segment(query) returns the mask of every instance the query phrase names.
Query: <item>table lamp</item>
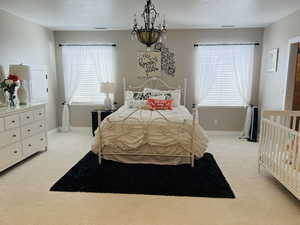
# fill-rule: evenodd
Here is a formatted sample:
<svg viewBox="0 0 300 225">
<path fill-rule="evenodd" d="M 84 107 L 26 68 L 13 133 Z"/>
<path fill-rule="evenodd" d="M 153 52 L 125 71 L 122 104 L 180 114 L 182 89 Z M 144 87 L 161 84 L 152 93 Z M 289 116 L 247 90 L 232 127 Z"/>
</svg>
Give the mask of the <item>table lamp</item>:
<svg viewBox="0 0 300 225">
<path fill-rule="evenodd" d="M 101 93 L 106 93 L 106 99 L 104 100 L 104 104 L 105 110 L 112 110 L 112 102 L 109 96 L 109 94 L 113 94 L 114 92 L 114 83 L 110 82 L 101 82 L 100 85 L 100 89 Z"/>
</svg>

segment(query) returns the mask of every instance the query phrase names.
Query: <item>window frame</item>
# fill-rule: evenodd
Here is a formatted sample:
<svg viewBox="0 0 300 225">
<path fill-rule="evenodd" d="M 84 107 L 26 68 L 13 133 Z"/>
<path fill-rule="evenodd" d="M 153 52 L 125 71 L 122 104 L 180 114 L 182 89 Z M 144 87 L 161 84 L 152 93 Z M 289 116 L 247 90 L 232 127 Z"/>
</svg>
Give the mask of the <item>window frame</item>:
<svg viewBox="0 0 300 225">
<path fill-rule="evenodd" d="M 221 102 L 212 104 L 208 104 L 207 101 L 203 103 L 199 103 L 197 104 L 197 108 L 245 108 L 248 106 L 246 102 L 244 101 L 242 96 L 239 93 L 239 97 L 242 103 L 240 104 L 234 105 L 236 104 L 228 104 L 228 105 Z M 209 45 L 198 45 L 194 47 L 203 47 L 207 46 L 211 47 L 213 46 L 217 48 L 217 47 L 222 46 L 228 46 L 245 45 L 255 45 L 253 44 L 225 44 L 227 45 L 218 44 L 212 45 L 213 44 Z M 197 60 L 195 63 L 199 65 L 202 64 Z M 253 72 L 254 70 L 254 63 L 253 66 Z M 231 90 L 234 92 L 234 89 Z M 251 86 L 254 84 L 250 84 Z M 254 76 L 254 74 L 251 75 Z M 234 79 L 234 78 L 235 77 L 231 78 Z M 233 85 L 235 84 L 233 83 L 232 83 Z M 200 58 L 199 60 L 201 60 Z M 200 52 L 200 49 L 199 50 Z M 197 90 L 196 91 L 197 93 Z"/>
</svg>

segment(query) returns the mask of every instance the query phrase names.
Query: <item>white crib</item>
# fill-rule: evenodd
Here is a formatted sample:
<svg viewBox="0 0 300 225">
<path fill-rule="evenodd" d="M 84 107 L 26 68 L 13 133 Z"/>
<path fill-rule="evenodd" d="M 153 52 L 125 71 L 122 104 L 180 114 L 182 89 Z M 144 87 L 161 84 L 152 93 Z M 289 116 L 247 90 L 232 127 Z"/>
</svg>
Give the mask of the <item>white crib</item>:
<svg viewBox="0 0 300 225">
<path fill-rule="evenodd" d="M 270 173 L 288 189 L 293 194 L 300 200 L 300 134 L 299 130 L 300 116 L 300 111 L 266 111 L 262 113 L 260 137 L 259 152 L 259 172 L 262 167 Z"/>
</svg>

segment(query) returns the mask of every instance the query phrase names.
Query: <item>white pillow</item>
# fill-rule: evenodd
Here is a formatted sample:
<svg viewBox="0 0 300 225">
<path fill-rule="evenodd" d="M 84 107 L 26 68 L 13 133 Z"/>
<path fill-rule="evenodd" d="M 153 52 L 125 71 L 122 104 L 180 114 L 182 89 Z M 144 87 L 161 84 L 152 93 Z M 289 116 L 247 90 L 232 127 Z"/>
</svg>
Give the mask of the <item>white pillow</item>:
<svg viewBox="0 0 300 225">
<path fill-rule="evenodd" d="M 147 104 L 147 100 L 149 97 L 150 96 L 144 93 L 145 92 L 132 91 L 126 91 L 125 101 L 125 105 L 129 107 L 130 108 L 137 108 L 145 106 L 146 102 Z"/>
<path fill-rule="evenodd" d="M 146 89 L 145 87 L 144 92 L 148 97 L 150 95 L 151 97 L 160 96 L 164 96 L 164 100 L 173 99 L 173 107 L 176 107 L 180 105 L 181 94 L 181 90 L 180 89 L 172 90 L 162 90 L 147 88 Z"/>
</svg>

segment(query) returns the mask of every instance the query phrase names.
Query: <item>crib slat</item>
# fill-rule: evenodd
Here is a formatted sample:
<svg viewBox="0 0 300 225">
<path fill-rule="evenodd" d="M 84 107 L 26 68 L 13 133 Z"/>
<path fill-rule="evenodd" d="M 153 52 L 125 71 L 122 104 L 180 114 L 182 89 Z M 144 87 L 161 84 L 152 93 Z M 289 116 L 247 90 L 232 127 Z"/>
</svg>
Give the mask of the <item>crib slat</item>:
<svg viewBox="0 0 300 225">
<path fill-rule="evenodd" d="M 292 140 L 291 141 L 292 145 L 291 146 L 291 151 L 289 155 L 290 157 L 287 166 L 288 164 L 290 179 L 290 183 L 291 187 L 294 187 L 294 160 L 295 154 L 294 154 L 295 152 L 296 136 L 293 136 Z"/>
<path fill-rule="evenodd" d="M 272 142 L 271 149 L 270 153 L 271 169 L 274 174 L 275 171 L 275 155 L 277 148 L 277 133 L 278 127 L 274 126 L 272 126 L 273 134 L 271 142 Z"/>
<path fill-rule="evenodd" d="M 269 135 L 268 132 L 269 132 L 268 129 L 269 131 L 268 123 L 265 122 L 265 135 L 264 133 L 265 139 L 265 144 L 263 150 L 263 156 L 262 154 L 263 158 L 263 163 L 266 168 L 267 165 L 267 157 L 266 157 L 268 146 L 269 141 L 268 136 Z"/>
<path fill-rule="evenodd" d="M 282 128 L 284 136 L 283 141 L 283 145 L 281 149 L 280 156 L 280 160 L 279 164 L 280 168 L 280 176 L 283 181 L 287 181 L 288 175 L 287 177 L 286 164 L 286 154 L 288 143 L 289 145 L 288 130 L 283 128 Z"/>
<path fill-rule="evenodd" d="M 258 171 L 259 173 L 261 168 L 262 162 L 262 156 L 264 145 L 265 139 L 264 135 L 265 125 L 262 119 L 261 126 L 259 141 L 258 157 Z"/>
<path fill-rule="evenodd" d="M 289 151 L 291 151 L 291 140 L 290 135 L 291 134 L 287 133 L 287 138 L 288 138 L 287 142 L 288 144 L 288 148 L 284 153 L 284 170 L 286 175 L 285 180 L 286 183 L 289 184 L 290 178 L 290 174 L 289 167 L 288 162 L 289 164 Z"/>
<path fill-rule="evenodd" d="M 295 130 L 296 130 L 296 117 L 294 116 L 292 116 L 292 122 L 293 120 L 292 125 L 292 129 Z"/>
<path fill-rule="evenodd" d="M 270 139 L 269 139 L 270 141 L 268 153 L 268 166 L 271 171 L 272 171 L 272 163 L 271 158 L 274 142 L 274 126 L 270 126 Z M 274 121 L 274 118 L 273 119 Z"/>
<path fill-rule="evenodd" d="M 295 164 L 296 162 L 296 178 L 295 176 L 296 184 L 296 189 L 299 194 L 300 194 L 300 136 L 298 136 L 296 149 L 297 149 L 296 159 Z"/>
<path fill-rule="evenodd" d="M 278 171 L 277 173 L 280 178 L 283 178 L 282 168 L 283 158 L 283 152 L 285 148 L 286 144 L 286 134 L 285 130 L 281 128 L 280 131 L 281 129 L 280 145 L 278 151 L 278 161 L 277 159 L 278 167 Z"/>
<path fill-rule="evenodd" d="M 267 124 L 267 131 L 266 129 L 267 133 L 267 137 L 266 135 L 267 140 L 265 155 L 265 164 L 268 169 L 269 169 L 269 165 L 268 154 L 270 147 L 270 141 L 271 137 L 270 132 L 271 134 L 270 125 L 271 124 Z"/>
<path fill-rule="evenodd" d="M 295 181 L 296 182 L 295 178 L 296 174 L 295 171 L 296 173 L 295 167 L 296 151 L 296 145 L 298 137 L 296 135 L 294 138 L 292 152 L 292 161 L 290 166 L 291 172 L 291 184 L 294 189 L 295 189 L 296 185 Z M 296 125 L 295 128 L 296 130 Z"/>
<path fill-rule="evenodd" d="M 283 130 L 279 127 L 277 130 L 278 134 L 277 138 L 278 142 L 277 147 L 275 154 L 275 173 L 278 177 L 280 169 L 279 165 L 280 161 L 279 159 L 280 157 L 281 143 L 283 142 L 281 142 L 283 138 L 282 139 L 283 135 Z"/>
<path fill-rule="evenodd" d="M 289 147 L 290 152 L 287 155 L 288 160 L 287 163 L 287 169 L 289 177 L 288 182 L 288 183 L 292 188 L 293 186 L 293 179 L 294 173 L 293 164 L 294 156 L 295 144 L 296 136 L 294 134 L 290 134 L 290 149 Z M 292 130 L 296 131 L 296 118 L 297 117 L 293 116 L 293 123 Z"/>
</svg>

